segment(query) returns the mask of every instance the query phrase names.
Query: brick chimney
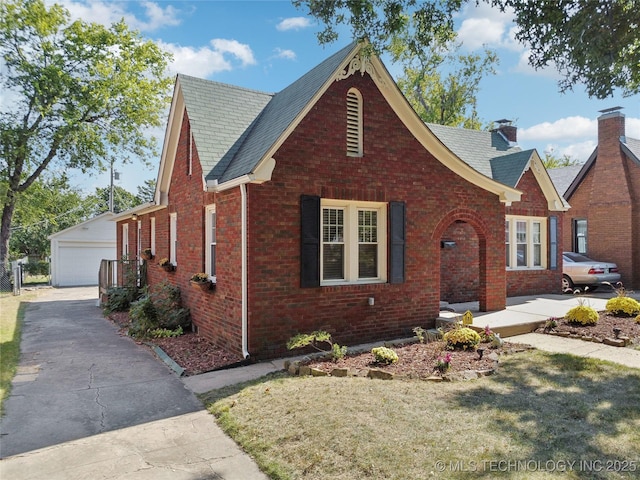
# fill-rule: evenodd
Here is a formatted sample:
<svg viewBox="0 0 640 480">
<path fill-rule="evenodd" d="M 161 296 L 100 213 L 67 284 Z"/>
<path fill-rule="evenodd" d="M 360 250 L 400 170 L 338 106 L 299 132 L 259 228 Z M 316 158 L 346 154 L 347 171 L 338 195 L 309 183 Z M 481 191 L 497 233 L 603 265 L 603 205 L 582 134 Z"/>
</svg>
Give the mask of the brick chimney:
<svg viewBox="0 0 640 480">
<path fill-rule="evenodd" d="M 517 144 L 517 127 L 512 125 L 512 120 L 502 119 L 495 122 L 498 123 L 498 127 L 491 131 L 496 131 L 501 133 L 506 139 L 508 141 L 512 144 Z"/>
<path fill-rule="evenodd" d="M 599 112 L 603 115 L 598 117 L 598 136 L 597 157 L 594 174 L 598 180 L 594 183 L 591 193 L 593 203 L 621 204 L 628 205 L 630 201 L 629 188 L 624 163 L 624 155 L 621 149 L 620 141 L 625 135 L 625 115 L 620 111 L 621 107 L 613 107 Z M 602 198 L 596 199 L 599 195 Z"/>
</svg>

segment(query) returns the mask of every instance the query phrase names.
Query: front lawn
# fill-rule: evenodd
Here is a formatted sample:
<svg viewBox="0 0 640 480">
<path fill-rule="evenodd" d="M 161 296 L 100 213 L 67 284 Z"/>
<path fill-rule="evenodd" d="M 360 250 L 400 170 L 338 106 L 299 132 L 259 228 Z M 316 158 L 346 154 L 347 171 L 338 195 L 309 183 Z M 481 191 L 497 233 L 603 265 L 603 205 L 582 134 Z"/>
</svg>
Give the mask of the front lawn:
<svg viewBox="0 0 640 480">
<path fill-rule="evenodd" d="M 467 382 L 437 383 L 415 380 L 375 380 L 353 377 L 291 377 L 281 374 L 249 384 L 213 391 L 203 397 L 224 430 L 250 453 L 266 473 L 277 479 L 358 479 L 487 478 L 534 479 L 559 478 L 638 478 L 640 467 L 640 371 L 590 359 L 531 351 L 501 358 L 501 367 L 496 375 Z"/>
<path fill-rule="evenodd" d="M 34 292 L 19 296 L 14 296 L 10 293 L 3 293 L 0 297 L 0 416 L 4 411 L 4 401 L 11 391 L 11 384 L 16 372 L 16 368 L 19 361 L 20 352 L 21 322 L 24 316 L 24 309 L 27 302 L 37 296 Z"/>
</svg>

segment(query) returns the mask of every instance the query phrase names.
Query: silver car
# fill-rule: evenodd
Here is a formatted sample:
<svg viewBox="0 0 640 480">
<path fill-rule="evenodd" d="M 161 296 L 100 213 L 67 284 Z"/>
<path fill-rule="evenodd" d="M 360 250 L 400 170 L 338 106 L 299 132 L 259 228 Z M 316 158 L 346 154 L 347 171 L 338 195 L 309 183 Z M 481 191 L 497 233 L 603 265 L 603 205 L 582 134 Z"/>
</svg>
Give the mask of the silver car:
<svg viewBox="0 0 640 480">
<path fill-rule="evenodd" d="M 593 291 L 604 282 L 609 282 L 613 285 L 621 279 L 616 263 L 601 262 L 597 261 L 578 253 L 570 252 L 563 252 L 563 267 L 562 290 L 564 292 L 572 291 L 578 287 L 588 287 L 588 290 Z"/>
</svg>

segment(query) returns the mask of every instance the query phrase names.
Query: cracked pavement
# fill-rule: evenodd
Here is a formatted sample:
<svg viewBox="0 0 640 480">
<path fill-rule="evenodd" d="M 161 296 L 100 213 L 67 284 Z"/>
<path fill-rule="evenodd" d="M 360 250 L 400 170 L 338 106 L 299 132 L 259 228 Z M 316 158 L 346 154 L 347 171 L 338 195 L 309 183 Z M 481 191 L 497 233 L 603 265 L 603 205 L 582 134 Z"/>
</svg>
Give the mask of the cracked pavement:
<svg viewBox="0 0 640 480">
<path fill-rule="evenodd" d="M 117 327 L 105 319 L 96 304 L 97 288 L 93 287 L 42 290 L 36 300 L 28 304 L 22 328 L 21 358 L 10 396 L 5 403 L 5 415 L 0 421 L 0 478 L 19 480 L 44 479 L 125 479 L 146 478 L 241 479 L 266 478 L 232 440 L 225 436 L 197 398 L 172 371 L 149 350 L 138 345 L 130 338 L 118 335 Z"/>
</svg>

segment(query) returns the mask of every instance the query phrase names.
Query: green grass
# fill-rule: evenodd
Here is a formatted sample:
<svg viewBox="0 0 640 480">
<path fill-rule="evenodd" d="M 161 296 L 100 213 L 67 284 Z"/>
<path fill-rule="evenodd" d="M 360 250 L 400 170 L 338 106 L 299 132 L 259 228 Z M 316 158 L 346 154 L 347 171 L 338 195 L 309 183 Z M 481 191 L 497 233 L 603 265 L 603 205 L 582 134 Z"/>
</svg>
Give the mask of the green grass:
<svg viewBox="0 0 640 480">
<path fill-rule="evenodd" d="M 439 383 L 420 381 L 382 381 L 363 378 L 291 377 L 280 374 L 252 383 L 210 392 L 202 397 L 224 430 L 252 455 L 263 470 L 273 479 L 347 479 L 498 478 L 521 479 L 636 478 L 640 469 L 640 371 L 590 359 L 532 351 L 507 357 L 496 375 L 469 382 Z M 613 465 L 636 469 L 625 474 L 606 470 L 608 460 Z M 573 461 L 593 462 L 591 473 L 576 463 L 572 472 L 566 466 Z"/>
<path fill-rule="evenodd" d="M 36 293 L 24 294 L 20 296 L 15 296 L 3 293 L 0 297 L 0 415 L 4 415 L 4 400 L 10 395 L 12 379 L 15 375 L 20 353 L 21 323 L 24 317 L 24 311 L 26 302 L 36 297 Z"/>
</svg>

